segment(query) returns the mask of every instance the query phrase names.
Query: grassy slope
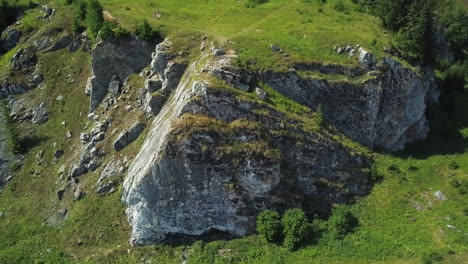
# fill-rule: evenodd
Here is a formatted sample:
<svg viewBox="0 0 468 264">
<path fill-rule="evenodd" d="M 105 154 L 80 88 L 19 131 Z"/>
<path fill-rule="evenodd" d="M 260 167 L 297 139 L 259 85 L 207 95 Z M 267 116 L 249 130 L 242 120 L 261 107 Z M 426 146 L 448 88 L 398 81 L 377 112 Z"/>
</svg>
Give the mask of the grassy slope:
<svg viewBox="0 0 468 264">
<path fill-rule="evenodd" d="M 76 136 L 89 122 L 78 113 L 86 113 L 88 101 L 83 92 L 84 82 L 89 73 L 87 55 L 82 53 L 70 54 L 62 51 L 40 57 L 40 61 L 45 67 L 46 89 L 32 91 L 23 97 L 35 102 L 46 101 L 50 107 L 50 121 L 40 126 L 22 128 L 33 133 L 43 140 L 26 154 L 24 168 L 15 174 L 15 179 L 0 196 L 0 210 L 7 215 L 0 218 L 0 263 L 31 263 L 40 259 L 43 263 L 86 262 L 141 263 L 143 258 L 152 263 L 180 263 L 183 255 L 190 254 L 190 263 L 385 263 L 417 263 L 432 253 L 440 253 L 446 263 L 468 263 L 467 246 L 466 196 L 451 184 L 455 179 L 468 181 L 468 116 L 463 103 L 467 101 L 466 95 L 458 97 L 456 122 L 449 134 L 439 129 L 452 121 L 442 115 L 436 116 L 443 121 L 434 128 L 435 133 L 427 143 L 411 148 L 413 157 L 407 154 L 395 155 L 377 154 L 376 170 L 383 178 L 370 195 L 352 208 L 361 222 L 356 232 L 341 240 L 330 239 L 325 234 L 316 244 L 292 253 L 276 246 L 266 244 L 258 235 L 230 241 L 198 242 L 192 245 L 175 247 L 163 246 L 132 248 L 127 243 L 129 229 L 120 200 L 120 191 L 104 198 L 91 193 L 80 202 L 71 202 L 71 193 L 67 193 L 64 203 L 57 201 L 55 192 L 58 188 L 56 172 L 60 164 L 68 164 L 72 157 L 68 156 L 56 166 L 51 166 L 54 141 L 68 153 L 79 146 L 77 137 L 67 141 L 64 132 L 69 129 Z M 136 21 L 146 17 L 154 24 L 162 24 L 165 32 L 179 36 L 193 34 L 207 34 L 220 41 L 228 37 L 238 44 L 233 45 L 242 60 L 256 59 L 262 68 L 276 67 L 277 55 L 269 50 L 269 43 L 277 43 L 297 60 L 314 60 L 348 64 L 355 63 L 345 57 L 336 56 L 331 50 L 334 43 L 359 43 L 369 47 L 376 30 L 379 46 L 386 41 L 374 18 L 352 12 L 348 14 L 334 12 L 328 5 L 324 7 L 325 15 L 318 15 L 317 6 L 309 7 L 299 1 L 273 1 L 265 6 L 249 9 L 233 0 L 225 1 L 159 1 L 163 19 L 159 21 L 150 20 L 152 11 L 156 7 L 153 1 L 133 1 L 109 0 L 102 3 L 119 21 L 131 28 Z M 64 225 L 58 228 L 52 228 L 43 223 L 60 208 L 68 208 L 71 213 Z M 272 106 L 297 112 L 308 111 L 269 90 Z M 59 8 L 58 15 L 48 28 L 66 27 L 69 20 L 64 9 Z M 34 157 L 41 148 L 46 150 L 45 166 L 37 166 Z M 437 190 L 442 190 L 448 197 L 447 201 L 436 201 L 431 195 Z M 94 173 L 83 177 L 85 186 L 93 186 L 98 175 Z M 125 155 L 134 155 L 144 138 L 140 138 Z M 8 54 L 0 58 L 1 72 L 5 70 Z M 126 124 L 133 116 L 122 115 L 118 123 Z M 53 99 L 58 95 L 65 95 L 65 104 L 58 103 Z M 32 168 L 42 171 L 37 177 L 28 173 Z M 26 18 L 30 22 L 37 11 L 31 11 Z M 64 119 L 69 124 L 66 129 L 59 125 Z M 446 228 L 448 224 L 455 226 L 460 232 Z M 303 38 L 304 31 L 314 39 Z M 420 156 L 416 150 L 423 150 L 426 154 Z M 414 209 L 417 202 L 423 210 Z M 297 7 L 306 15 L 298 15 Z M 310 18 L 312 23 L 300 23 Z M 70 84 L 68 79 L 75 79 L 76 83 Z"/>
<path fill-rule="evenodd" d="M 317 1 L 309 1 L 310 3 L 300 0 L 285 1 L 281 0 L 272 0 L 268 3 L 254 8 L 245 8 L 244 1 L 228 0 L 202 0 L 180 1 L 166 0 L 152 1 L 138 0 L 134 1 L 116 0 L 103 0 L 102 4 L 119 22 L 129 29 L 133 29 L 135 24 L 144 19 L 171 36 L 183 36 L 197 34 L 210 36 L 221 44 L 235 49 L 239 56 L 239 63 L 244 64 L 248 61 L 254 60 L 257 64 L 253 66 L 260 69 L 269 68 L 284 69 L 293 62 L 310 61 L 318 61 L 326 63 L 355 64 L 355 59 L 350 59 L 346 56 L 339 56 L 333 50 L 334 45 L 342 45 L 359 44 L 381 56 L 383 48 L 389 42 L 379 25 L 377 18 L 353 11 L 357 7 L 346 0 L 346 12 L 338 12 L 333 9 L 334 0 L 325 5 L 319 5 Z M 271 44 L 278 45 L 292 56 L 285 58 L 269 49 Z M 152 15 L 160 9 L 161 19 L 155 19 Z M 228 39 L 236 44 L 225 43 Z M 319 6 L 322 6 L 322 13 L 319 12 Z"/>
</svg>

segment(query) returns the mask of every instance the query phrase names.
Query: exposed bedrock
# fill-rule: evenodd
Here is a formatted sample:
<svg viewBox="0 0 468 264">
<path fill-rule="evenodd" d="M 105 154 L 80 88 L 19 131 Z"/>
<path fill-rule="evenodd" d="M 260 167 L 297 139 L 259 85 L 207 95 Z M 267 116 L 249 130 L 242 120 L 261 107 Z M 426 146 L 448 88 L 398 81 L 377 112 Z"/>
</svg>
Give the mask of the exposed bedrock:
<svg viewBox="0 0 468 264">
<path fill-rule="evenodd" d="M 145 142 L 130 168 L 124 183 L 123 201 L 128 205 L 127 214 L 132 228 L 131 241 L 135 246 L 160 242 L 174 235 L 200 236 L 214 230 L 225 232 L 239 237 L 253 232 L 256 215 L 265 208 L 274 208 L 280 210 L 291 207 L 302 207 L 310 213 L 328 212 L 331 204 L 347 202 L 358 196 L 366 194 L 370 186 L 368 168 L 371 162 L 366 156 L 321 133 L 304 130 L 301 122 L 260 102 L 239 97 L 237 93 L 223 89 L 210 88 L 209 83 L 202 81 L 193 81 L 197 75 L 194 63 L 188 69 L 167 103 L 155 118 Z"/>
<path fill-rule="evenodd" d="M 332 81 L 321 78 L 302 78 L 298 72 L 294 70 L 285 73 L 267 72 L 262 75 L 261 79 L 277 91 L 294 100 L 313 109 L 321 106 L 327 120 L 344 134 L 360 143 L 372 148 L 394 151 L 402 150 L 405 144 L 426 138 L 429 128 L 425 113 L 429 104 L 436 103 L 440 94 L 432 69 L 423 69 L 420 75 L 391 58 L 386 58 L 372 71 L 361 73 L 365 78 L 361 81 Z M 349 76 L 358 76 L 360 69 L 348 70 L 349 75 L 344 70 L 340 71 L 338 66 L 323 66 L 319 70 L 315 65 L 312 70 L 325 74 L 345 74 Z M 298 70 L 305 71 L 310 70 L 306 65 L 299 65 Z"/>
<path fill-rule="evenodd" d="M 109 91 L 109 86 L 113 80 L 114 75 L 122 83 L 128 76 L 139 72 L 150 64 L 153 46 L 148 43 L 133 36 L 115 39 L 99 42 L 94 48 L 91 55 L 92 59 L 91 63 L 93 76 L 89 78 L 86 89 L 86 93 L 90 95 L 90 112 L 93 112 L 103 100 Z"/>
</svg>

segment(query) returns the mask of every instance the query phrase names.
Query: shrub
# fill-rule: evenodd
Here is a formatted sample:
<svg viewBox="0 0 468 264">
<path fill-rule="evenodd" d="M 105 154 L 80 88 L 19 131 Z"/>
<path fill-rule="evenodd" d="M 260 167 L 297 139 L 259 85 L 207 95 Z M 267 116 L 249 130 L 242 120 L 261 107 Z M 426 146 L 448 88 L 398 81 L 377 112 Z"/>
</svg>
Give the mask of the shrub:
<svg viewBox="0 0 468 264">
<path fill-rule="evenodd" d="M 253 8 L 259 5 L 267 3 L 270 0 L 247 0 L 247 2 L 245 4 L 246 7 L 249 8 Z"/>
<path fill-rule="evenodd" d="M 279 215 L 276 211 L 270 210 L 263 210 L 257 217 L 257 226 L 256 228 L 258 233 L 264 237 L 269 242 L 280 242 L 282 238 L 282 226 Z"/>
<path fill-rule="evenodd" d="M 341 12 L 345 11 L 345 5 L 343 1 L 344 0 L 336 0 L 335 4 L 334 4 L 333 8 L 339 12 Z"/>
<path fill-rule="evenodd" d="M 104 20 L 103 17 L 103 10 L 98 0 L 89 0 L 87 4 L 86 13 L 86 22 L 88 29 L 93 36 L 96 36 L 100 29 L 102 28 Z"/>
<path fill-rule="evenodd" d="M 283 244 L 287 249 L 292 250 L 296 249 L 303 243 L 307 240 L 308 236 L 311 232 L 311 225 L 308 219 L 303 210 L 295 208 L 297 209 L 291 209 L 286 211 L 281 221 L 283 226 L 284 241 Z"/>
<path fill-rule="evenodd" d="M 337 237 L 342 237 L 352 231 L 358 224 L 358 220 L 351 212 L 347 206 L 337 206 L 334 210 L 332 215 L 329 220 L 329 230 L 332 236 Z"/>
<path fill-rule="evenodd" d="M 144 21 L 136 26 L 135 33 L 139 38 L 146 41 L 151 42 L 155 41 L 161 38 L 159 32 L 153 29 L 145 19 Z"/>
<path fill-rule="evenodd" d="M 108 21 L 104 22 L 102 27 L 99 32 L 99 37 L 104 40 L 107 40 L 113 37 L 114 36 L 112 24 L 111 22 L 106 22 Z"/>
</svg>

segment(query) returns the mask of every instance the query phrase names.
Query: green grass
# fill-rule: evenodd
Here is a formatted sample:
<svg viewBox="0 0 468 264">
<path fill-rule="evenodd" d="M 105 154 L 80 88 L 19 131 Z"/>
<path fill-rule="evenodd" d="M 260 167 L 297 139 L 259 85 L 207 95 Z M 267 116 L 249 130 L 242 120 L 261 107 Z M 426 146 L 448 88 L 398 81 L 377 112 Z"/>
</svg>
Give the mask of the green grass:
<svg viewBox="0 0 468 264">
<path fill-rule="evenodd" d="M 138 22 L 144 19 L 167 35 L 173 38 L 188 35 L 208 35 L 213 40 L 221 45 L 234 50 L 239 55 L 238 62 L 241 66 L 249 63 L 252 68 L 259 69 L 279 69 L 284 70 L 293 63 L 315 61 L 326 63 L 338 63 L 348 65 L 356 65 L 356 59 L 336 54 L 332 49 L 336 45 L 358 44 L 382 56 L 383 45 L 389 46 L 389 40 L 385 37 L 377 19 L 368 15 L 354 11 L 357 6 L 346 0 L 346 12 L 338 12 L 333 9 L 333 1 L 322 6 L 323 11 L 319 12 L 319 6 L 315 0 L 310 3 L 300 0 L 283 1 L 279 0 L 271 0 L 267 3 L 253 8 L 245 8 L 244 1 L 228 0 L 201 0 L 183 1 L 163 0 L 157 1 L 139 0 L 135 1 L 113 0 L 103 0 L 104 9 L 108 11 L 125 27 L 133 31 Z M 291 56 L 285 57 L 270 50 L 271 43 L 278 45 Z M 160 10 L 161 19 L 155 19 L 152 14 Z M 201 42 L 198 38 L 191 42 Z"/>
<path fill-rule="evenodd" d="M 297 251 L 290 252 L 284 248 L 269 244 L 256 235 L 238 239 L 206 243 L 201 241 L 185 246 L 150 246 L 133 248 L 128 244 L 129 228 L 124 212 L 125 208 L 120 200 L 122 190 L 110 195 L 101 197 L 92 192 L 100 171 L 81 176 L 82 183 L 89 191 L 87 197 L 78 202 L 72 202 L 71 191 L 67 192 L 63 201 L 57 201 L 56 192 L 62 183 L 57 174 L 58 166 L 73 162 L 80 145 L 78 134 L 91 124 L 86 118 L 89 97 L 84 96 L 84 85 L 89 74 L 89 55 L 82 53 L 70 54 L 64 50 L 40 56 L 38 61 L 45 69 L 45 88 L 34 90 L 18 97 L 33 103 L 46 102 L 50 111 L 49 122 L 39 126 L 20 125 L 21 136 L 32 134 L 41 140 L 26 153 L 23 167 L 15 173 L 15 178 L 0 195 L 0 212 L 7 214 L 0 218 L 0 263 L 168 263 L 180 263 L 184 255 L 188 255 L 190 263 L 420 263 L 424 260 L 441 258 L 443 263 L 468 263 L 467 218 L 467 196 L 463 191 L 468 180 L 468 95 L 455 93 L 445 105 L 451 105 L 451 111 L 434 110 L 432 115 L 430 140 L 410 146 L 407 152 L 390 155 L 381 153 L 373 154 L 376 162 L 372 170 L 379 182 L 370 194 L 351 207 L 360 222 L 357 230 L 341 239 L 334 239 L 325 232 L 311 244 Z M 120 23 L 132 30 L 135 24 L 145 18 L 172 38 L 177 46 L 191 50 L 199 47 L 199 39 L 203 34 L 238 53 L 240 65 L 252 60 L 257 62 L 253 68 L 285 70 L 291 63 L 310 61 L 354 65 L 356 60 L 334 54 L 333 45 L 360 44 L 378 54 L 388 42 L 376 19 L 364 14 L 354 12 L 352 4 L 346 0 L 347 11 L 340 13 L 333 10 L 333 1 L 323 7 L 323 13 L 319 13 L 317 4 L 306 4 L 298 0 L 289 1 L 271 0 L 267 4 L 247 9 L 241 0 L 148 1 L 101 0 L 103 4 Z M 261 114 L 268 115 L 270 110 L 276 110 L 303 126 L 306 131 L 323 131 L 317 124 L 313 111 L 286 98 L 264 84 L 260 86 L 269 94 L 266 102 L 259 102 L 253 93 L 242 92 L 215 82 L 220 89 L 233 92 L 237 99 L 254 101 L 262 106 Z M 59 10 L 52 23 L 36 25 L 45 33 L 69 29 L 70 15 L 59 5 L 54 5 Z M 112 110 L 118 129 L 123 129 L 142 116 L 133 112 L 127 114 L 121 109 Z M 260 129 L 261 123 L 239 120 L 228 124 L 213 123 L 213 129 Z M 276 158 L 276 152 L 259 141 L 247 146 L 228 144 L 222 150 L 232 153 L 263 148 Z M 61 208 L 67 208 L 70 212 L 67 220 L 57 227 L 49 227 L 45 222 Z M 369 151 L 329 128 L 324 132 L 356 151 L 368 153 Z M 135 156 L 144 140 L 147 130 L 138 140 L 116 156 Z M 66 151 L 66 156 L 55 167 L 51 162 L 55 143 Z M 15 51 L 0 57 L 0 77 L 8 73 L 7 65 Z M 132 76 L 131 100 L 135 100 L 137 89 L 143 85 L 140 77 Z M 290 54 L 290 59 L 281 57 L 268 48 L 273 42 Z M 44 165 L 37 165 L 34 157 L 41 149 L 45 150 Z M 433 192 L 440 190 L 449 198 L 445 201 L 434 200 Z M 23 47 L 41 35 L 34 28 Z M 102 143 L 108 153 L 112 153 L 109 146 L 114 136 L 110 136 Z M 159 20 L 152 19 L 152 12 L 159 7 L 163 18 Z M 342 81 L 343 76 L 327 76 L 313 75 L 314 78 L 329 78 Z M 65 139 L 66 130 L 73 131 L 73 139 Z M 54 99 L 59 95 L 66 96 L 63 104 Z M 31 21 L 36 11 L 29 11 L 26 20 Z M 31 169 L 41 171 L 39 175 L 30 174 Z M 61 121 L 67 121 L 67 128 L 60 125 Z M 456 227 L 455 231 L 447 228 L 448 224 Z M 224 43 L 227 38 L 237 44 Z M 370 45 L 374 38 L 378 43 L 374 46 Z M 211 128 L 202 122 L 203 128 Z"/>
</svg>

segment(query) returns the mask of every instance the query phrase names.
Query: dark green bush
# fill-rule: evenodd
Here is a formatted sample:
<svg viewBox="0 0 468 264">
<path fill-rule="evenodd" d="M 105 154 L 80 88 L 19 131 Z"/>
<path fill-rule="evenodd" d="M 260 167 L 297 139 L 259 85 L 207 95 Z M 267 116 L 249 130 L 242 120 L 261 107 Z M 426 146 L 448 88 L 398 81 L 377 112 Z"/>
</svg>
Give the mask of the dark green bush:
<svg viewBox="0 0 468 264">
<path fill-rule="evenodd" d="M 145 19 L 142 23 L 140 23 L 136 26 L 135 33 L 140 39 L 150 42 L 153 42 L 159 40 L 161 37 L 158 31 L 154 30 Z"/>
<path fill-rule="evenodd" d="M 290 209 L 286 211 L 282 219 L 284 239 L 283 245 L 290 250 L 294 250 L 298 248 L 302 244 L 307 241 L 308 238 L 312 231 L 312 227 L 308 219 L 303 210 L 295 208 L 297 209 Z"/>
<path fill-rule="evenodd" d="M 336 207 L 333 211 L 333 213 L 328 222 L 329 226 L 329 231 L 333 237 L 340 238 L 349 233 L 353 231 L 354 228 L 358 225 L 358 221 L 356 217 L 352 214 L 348 207 L 342 205 Z"/>
<path fill-rule="evenodd" d="M 265 238 L 270 243 L 274 242 L 275 243 L 280 242 L 282 238 L 282 234 L 283 230 L 279 214 L 275 211 L 271 210 L 263 210 L 257 217 L 257 224 L 256 228 L 257 232 Z"/>
<path fill-rule="evenodd" d="M 249 8 L 253 8 L 259 5 L 267 3 L 270 0 L 247 0 L 245 4 L 246 7 Z"/>
<path fill-rule="evenodd" d="M 98 0 L 89 0 L 87 4 L 86 13 L 86 22 L 88 29 L 93 36 L 96 36 L 101 28 L 102 28 L 104 20 L 103 15 L 103 9 Z"/>
</svg>

